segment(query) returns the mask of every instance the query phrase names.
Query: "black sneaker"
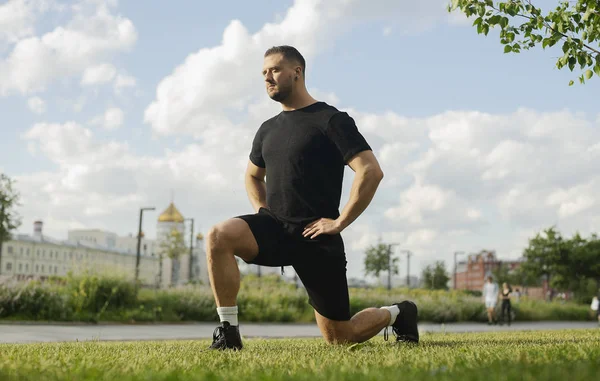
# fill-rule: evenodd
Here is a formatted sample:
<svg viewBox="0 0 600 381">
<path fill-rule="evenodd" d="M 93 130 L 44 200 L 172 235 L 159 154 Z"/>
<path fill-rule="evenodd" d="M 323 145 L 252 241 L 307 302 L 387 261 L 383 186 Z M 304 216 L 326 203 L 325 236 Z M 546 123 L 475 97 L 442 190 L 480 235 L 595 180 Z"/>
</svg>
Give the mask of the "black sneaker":
<svg viewBox="0 0 600 381">
<path fill-rule="evenodd" d="M 393 304 L 399 307 L 400 312 L 396 319 L 392 325 L 392 330 L 396 337 L 396 341 L 398 342 L 419 343 L 419 334 L 417 325 L 418 315 L 418 310 L 416 304 L 411 301 L 403 301 L 403 302 Z"/>
<path fill-rule="evenodd" d="M 237 326 L 231 326 L 230 323 L 225 321 L 221 323 L 222 325 L 216 328 L 213 334 L 213 341 L 209 349 L 221 350 L 230 349 L 237 350 L 241 350 L 243 346 L 239 330 Z"/>
</svg>

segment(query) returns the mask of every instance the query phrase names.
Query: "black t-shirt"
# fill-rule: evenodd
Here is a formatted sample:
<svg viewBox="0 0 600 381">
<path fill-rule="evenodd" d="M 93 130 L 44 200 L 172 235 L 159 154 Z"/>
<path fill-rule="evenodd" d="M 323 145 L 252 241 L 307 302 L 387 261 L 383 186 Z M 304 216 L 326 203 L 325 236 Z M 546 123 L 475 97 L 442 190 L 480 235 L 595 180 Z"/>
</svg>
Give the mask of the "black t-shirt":
<svg viewBox="0 0 600 381">
<path fill-rule="evenodd" d="M 349 160 L 358 153 L 371 148 L 359 131 L 353 119 L 346 113 L 340 111 L 324 102 L 318 102 L 303 108 L 292 111 L 284 111 L 263 123 L 255 135 L 249 159 L 258 167 L 266 168 L 267 207 L 277 217 L 289 223 L 303 225 L 322 217 L 334 219 L 338 218 L 342 187 L 344 167 Z"/>
</svg>

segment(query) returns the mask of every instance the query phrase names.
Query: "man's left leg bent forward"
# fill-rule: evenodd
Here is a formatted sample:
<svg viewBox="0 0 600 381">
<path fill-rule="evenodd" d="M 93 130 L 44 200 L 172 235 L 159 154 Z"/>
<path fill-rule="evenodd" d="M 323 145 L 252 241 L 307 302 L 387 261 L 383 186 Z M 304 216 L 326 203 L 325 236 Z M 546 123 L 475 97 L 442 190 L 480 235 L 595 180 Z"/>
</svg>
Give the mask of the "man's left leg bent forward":
<svg viewBox="0 0 600 381">
<path fill-rule="evenodd" d="M 419 337 L 417 323 L 418 313 L 416 305 L 411 300 L 379 308 L 367 308 L 351 316 L 347 281 L 346 276 L 346 261 L 344 257 L 322 255 L 311 260 L 305 257 L 300 263 L 294 263 L 294 267 L 305 287 L 309 296 L 310 303 L 315 310 L 316 321 L 323 337 L 329 344 L 360 343 L 366 341 L 375 336 L 385 328 L 390 326 L 398 341 L 418 343 Z"/>
</svg>

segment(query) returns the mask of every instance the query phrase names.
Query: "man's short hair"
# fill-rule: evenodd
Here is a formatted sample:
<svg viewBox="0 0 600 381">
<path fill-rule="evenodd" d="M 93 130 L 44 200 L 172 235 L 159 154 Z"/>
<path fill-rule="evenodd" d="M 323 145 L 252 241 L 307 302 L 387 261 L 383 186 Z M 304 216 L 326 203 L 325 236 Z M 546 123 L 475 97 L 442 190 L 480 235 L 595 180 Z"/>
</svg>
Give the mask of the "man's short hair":
<svg viewBox="0 0 600 381">
<path fill-rule="evenodd" d="M 282 54 L 285 60 L 292 61 L 299 63 L 302 69 L 302 74 L 305 75 L 306 62 L 304 58 L 299 51 L 295 48 L 291 46 L 285 45 L 279 46 L 274 46 L 270 48 L 265 52 L 264 57 L 274 54 Z"/>
</svg>

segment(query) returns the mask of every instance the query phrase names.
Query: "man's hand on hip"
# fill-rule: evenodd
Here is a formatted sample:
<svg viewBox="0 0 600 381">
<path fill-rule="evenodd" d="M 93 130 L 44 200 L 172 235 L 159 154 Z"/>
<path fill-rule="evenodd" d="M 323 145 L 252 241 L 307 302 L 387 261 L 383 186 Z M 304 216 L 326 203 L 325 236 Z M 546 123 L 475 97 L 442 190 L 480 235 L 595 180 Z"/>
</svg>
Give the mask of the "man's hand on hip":
<svg viewBox="0 0 600 381">
<path fill-rule="evenodd" d="M 327 218 L 322 218 L 308 224 L 304 229 L 303 234 L 304 237 L 308 237 L 312 239 L 322 234 L 334 235 L 340 233 L 343 229 L 340 223 L 336 220 L 331 219 Z"/>
</svg>

